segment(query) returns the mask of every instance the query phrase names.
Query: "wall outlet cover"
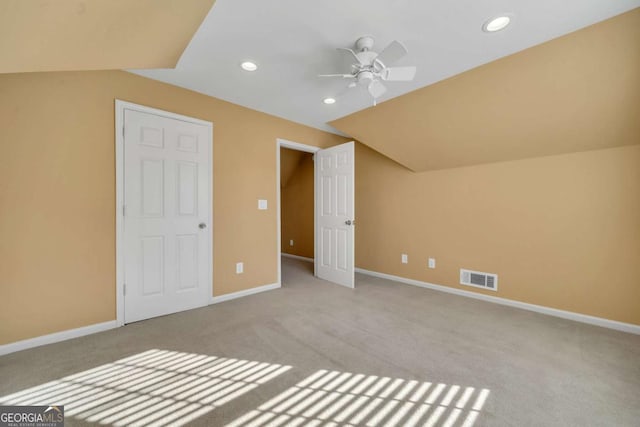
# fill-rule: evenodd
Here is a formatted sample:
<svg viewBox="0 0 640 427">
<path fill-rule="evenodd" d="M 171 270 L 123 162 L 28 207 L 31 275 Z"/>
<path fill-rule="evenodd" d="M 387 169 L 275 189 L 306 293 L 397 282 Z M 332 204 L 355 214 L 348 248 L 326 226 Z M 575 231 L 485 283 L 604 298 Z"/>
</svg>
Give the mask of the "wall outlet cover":
<svg viewBox="0 0 640 427">
<path fill-rule="evenodd" d="M 428 261 L 428 268 L 433 269 L 437 268 L 436 267 L 436 262 L 435 258 L 429 258 Z"/>
<path fill-rule="evenodd" d="M 243 272 L 243 262 L 240 262 L 236 263 L 236 274 L 242 274 Z"/>
<path fill-rule="evenodd" d="M 290 247 L 291 246 L 294 246 L 294 241 L 292 238 L 289 242 Z"/>
<path fill-rule="evenodd" d="M 404 264 L 408 264 L 408 255 L 406 254 L 402 254 L 401 257 L 401 262 Z"/>
<path fill-rule="evenodd" d="M 258 202 L 258 209 L 261 210 L 267 210 L 268 208 L 268 203 L 266 199 L 259 199 Z"/>
</svg>

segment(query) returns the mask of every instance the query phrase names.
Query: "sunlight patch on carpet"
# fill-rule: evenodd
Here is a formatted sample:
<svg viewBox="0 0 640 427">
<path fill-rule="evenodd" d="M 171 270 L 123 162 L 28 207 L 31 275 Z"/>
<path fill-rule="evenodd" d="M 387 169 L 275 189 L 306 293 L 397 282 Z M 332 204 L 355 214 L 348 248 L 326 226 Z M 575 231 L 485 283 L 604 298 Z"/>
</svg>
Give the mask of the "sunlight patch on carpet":
<svg viewBox="0 0 640 427">
<path fill-rule="evenodd" d="M 387 427 L 400 426 L 406 427 L 425 426 L 458 426 L 469 427 L 473 426 L 490 393 L 487 388 L 462 387 L 458 385 L 435 384 L 423 382 L 334 371 L 319 370 L 294 386 L 227 425 L 227 427 L 332 426 L 362 426 L 372 427 L 383 426 Z"/>
<path fill-rule="evenodd" d="M 262 385 L 289 370 L 290 366 L 188 353 L 154 349 L 9 395 L 0 398 L 0 405 L 65 405 L 65 416 L 89 422 L 119 426 L 181 426 Z"/>
</svg>

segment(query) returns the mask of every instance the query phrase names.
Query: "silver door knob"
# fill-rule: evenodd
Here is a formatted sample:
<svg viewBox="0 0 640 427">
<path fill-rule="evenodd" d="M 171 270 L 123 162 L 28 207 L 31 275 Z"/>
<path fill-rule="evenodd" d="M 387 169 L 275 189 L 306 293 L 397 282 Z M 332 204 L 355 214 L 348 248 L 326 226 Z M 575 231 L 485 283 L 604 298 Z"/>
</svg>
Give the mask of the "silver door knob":
<svg viewBox="0 0 640 427">
<path fill-rule="evenodd" d="M 201 229 L 205 229 L 206 228 L 206 224 L 205 223 L 201 223 L 197 226 Z"/>
<path fill-rule="evenodd" d="M 351 220 L 347 220 L 346 219 L 345 224 L 349 226 L 352 225 L 352 221 Z"/>
</svg>

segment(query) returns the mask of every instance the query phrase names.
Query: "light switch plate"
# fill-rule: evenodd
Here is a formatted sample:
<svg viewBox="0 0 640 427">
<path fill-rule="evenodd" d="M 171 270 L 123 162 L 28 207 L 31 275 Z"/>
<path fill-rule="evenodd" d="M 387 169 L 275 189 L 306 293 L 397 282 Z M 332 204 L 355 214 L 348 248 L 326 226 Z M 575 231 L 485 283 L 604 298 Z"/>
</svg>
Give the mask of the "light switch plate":
<svg viewBox="0 0 640 427">
<path fill-rule="evenodd" d="M 435 258 L 429 258 L 428 261 L 428 267 L 431 269 L 435 269 L 436 267 L 436 262 Z"/>
<path fill-rule="evenodd" d="M 267 210 L 268 206 L 268 203 L 266 199 L 259 199 L 258 202 L 258 209 L 261 210 Z"/>
<path fill-rule="evenodd" d="M 401 257 L 401 262 L 404 264 L 408 264 L 408 255 L 406 254 L 402 254 Z"/>
</svg>

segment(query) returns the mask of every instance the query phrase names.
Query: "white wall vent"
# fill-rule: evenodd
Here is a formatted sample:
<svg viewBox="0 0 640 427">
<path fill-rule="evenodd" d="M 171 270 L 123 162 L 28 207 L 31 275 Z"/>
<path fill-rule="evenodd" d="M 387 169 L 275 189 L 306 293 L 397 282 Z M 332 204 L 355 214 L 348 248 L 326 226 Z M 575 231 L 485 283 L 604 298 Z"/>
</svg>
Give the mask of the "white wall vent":
<svg viewBox="0 0 640 427">
<path fill-rule="evenodd" d="M 498 281 L 498 276 L 495 274 L 488 273 L 469 270 L 464 269 L 460 269 L 460 283 L 464 285 L 472 286 L 490 290 L 497 291 Z"/>
</svg>

